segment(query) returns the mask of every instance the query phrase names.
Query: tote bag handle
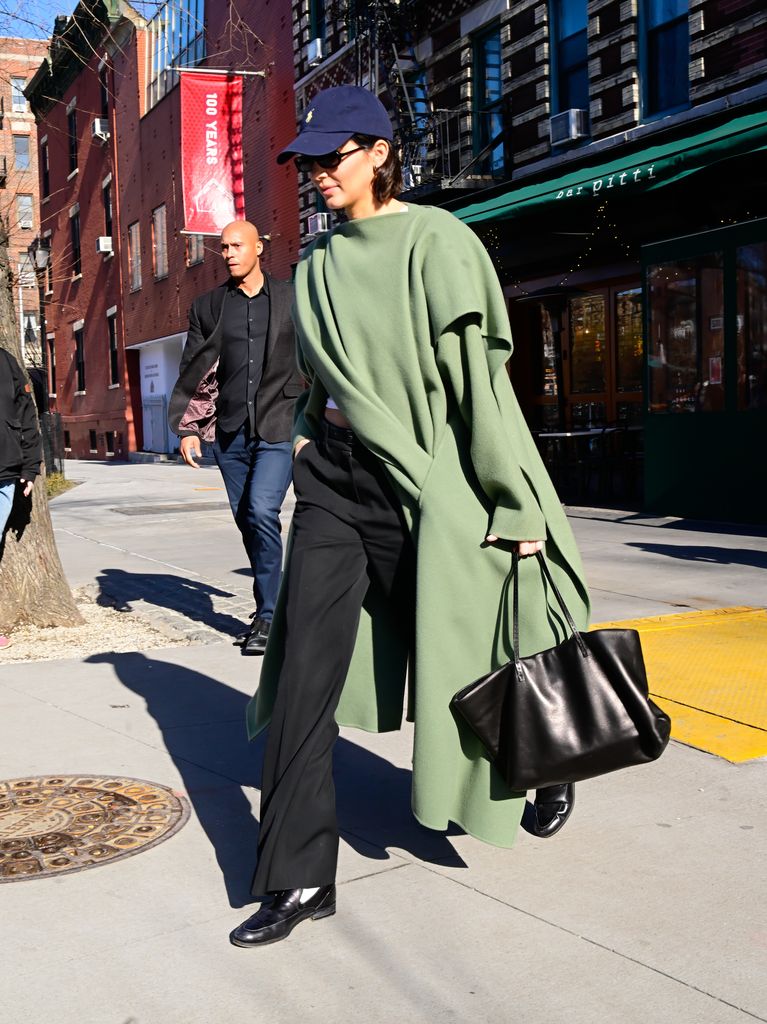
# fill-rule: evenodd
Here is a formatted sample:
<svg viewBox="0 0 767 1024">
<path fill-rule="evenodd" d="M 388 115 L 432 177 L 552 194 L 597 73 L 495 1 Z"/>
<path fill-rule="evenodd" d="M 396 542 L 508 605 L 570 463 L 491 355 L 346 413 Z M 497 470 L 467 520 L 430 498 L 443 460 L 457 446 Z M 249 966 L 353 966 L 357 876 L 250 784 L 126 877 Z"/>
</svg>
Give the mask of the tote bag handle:
<svg viewBox="0 0 767 1024">
<path fill-rule="evenodd" d="M 512 555 L 513 605 L 513 658 L 517 677 L 520 682 L 523 678 L 523 673 L 519 655 L 519 564 L 520 556 L 516 549 Z M 589 657 L 589 652 L 566 604 L 551 574 L 543 553 L 539 551 L 536 556 L 543 574 L 559 604 L 568 626 L 578 645 L 581 654 L 585 657 Z"/>
</svg>

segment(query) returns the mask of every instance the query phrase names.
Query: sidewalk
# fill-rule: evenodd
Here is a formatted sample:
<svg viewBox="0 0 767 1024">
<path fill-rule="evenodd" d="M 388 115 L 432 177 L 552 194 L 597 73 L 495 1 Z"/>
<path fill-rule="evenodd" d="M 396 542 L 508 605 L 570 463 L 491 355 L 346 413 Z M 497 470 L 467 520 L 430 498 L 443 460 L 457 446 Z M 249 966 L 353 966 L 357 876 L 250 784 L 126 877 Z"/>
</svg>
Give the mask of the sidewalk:
<svg viewBox="0 0 767 1024">
<path fill-rule="evenodd" d="M 52 503 L 60 552 L 73 587 L 97 582 L 111 597 L 198 640 L 191 646 L 67 661 L 0 666 L 0 779 L 61 773 L 96 773 L 150 780 L 187 794 L 192 816 L 176 835 L 145 853 L 79 873 L 1 885 L 4 964 L 0 1001 L 11 1024 L 224 1024 L 247 1019 L 272 1024 L 346 1019 L 375 1024 L 494 1021 L 524 1024 L 728 1024 L 767 1019 L 765 891 L 767 759 L 736 764 L 675 742 L 658 763 L 578 785 L 576 810 L 563 833 L 549 844 L 522 834 L 514 850 L 493 849 L 455 831 L 445 835 L 420 828 L 409 813 L 411 731 L 378 736 L 343 729 L 336 760 L 341 846 L 337 916 L 300 926 L 288 941 L 258 950 L 237 950 L 226 941 L 229 930 L 247 915 L 248 887 L 256 846 L 260 745 L 245 742 L 242 712 L 257 683 L 259 658 L 243 658 L 228 640 L 251 609 L 250 582 L 217 471 L 176 466 L 70 463 L 66 475 L 83 483 Z M 749 532 L 596 510 L 572 509 L 572 515 L 593 593 L 595 622 L 739 606 L 764 607 L 767 539 Z"/>
</svg>

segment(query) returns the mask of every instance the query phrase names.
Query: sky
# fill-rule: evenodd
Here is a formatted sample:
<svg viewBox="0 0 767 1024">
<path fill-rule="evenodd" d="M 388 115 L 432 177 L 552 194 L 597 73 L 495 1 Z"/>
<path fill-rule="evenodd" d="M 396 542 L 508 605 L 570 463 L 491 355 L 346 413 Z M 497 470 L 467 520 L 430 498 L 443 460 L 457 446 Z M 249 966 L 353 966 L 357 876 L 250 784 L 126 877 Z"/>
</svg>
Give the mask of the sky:
<svg viewBox="0 0 767 1024">
<path fill-rule="evenodd" d="M 70 15 L 75 8 L 77 0 L 36 0 L 32 3 L 27 0 L 0 0 L 0 35 L 13 37 L 42 39 L 50 37 L 56 15 L 61 14 Z"/>
</svg>

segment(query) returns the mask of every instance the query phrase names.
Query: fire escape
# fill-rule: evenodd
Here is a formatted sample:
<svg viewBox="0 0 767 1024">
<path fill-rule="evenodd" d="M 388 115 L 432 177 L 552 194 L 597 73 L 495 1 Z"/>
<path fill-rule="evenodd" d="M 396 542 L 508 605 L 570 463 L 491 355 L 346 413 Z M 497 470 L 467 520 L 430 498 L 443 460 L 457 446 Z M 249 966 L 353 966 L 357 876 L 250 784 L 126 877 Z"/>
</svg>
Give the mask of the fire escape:
<svg viewBox="0 0 767 1024">
<path fill-rule="evenodd" d="M 436 107 L 430 95 L 426 63 L 418 57 L 417 42 L 428 30 L 427 17 L 431 23 L 440 23 L 440 9 L 449 5 L 440 2 L 424 3 L 417 0 L 375 0 L 366 4 L 355 0 L 342 0 L 336 5 L 335 16 L 346 23 L 347 37 L 355 43 L 358 82 L 380 95 L 386 90 L 395 126 L 395 138 L 401 152 L 405 190 L 411 198 L 438 192 L 484 188 L 503 177 L 503 133 L 500 109 L 486 110 L 470 103 L 454 109 Z"/>
</svg>

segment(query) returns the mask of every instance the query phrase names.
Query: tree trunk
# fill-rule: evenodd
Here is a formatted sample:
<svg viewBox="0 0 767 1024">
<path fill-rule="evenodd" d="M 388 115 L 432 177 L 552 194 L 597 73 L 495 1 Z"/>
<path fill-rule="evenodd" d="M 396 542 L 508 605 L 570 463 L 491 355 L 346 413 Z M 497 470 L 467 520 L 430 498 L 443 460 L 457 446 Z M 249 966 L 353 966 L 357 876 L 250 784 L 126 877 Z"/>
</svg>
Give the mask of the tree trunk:
<svg viewBox="0 0 767 1024">
<path fill-rule="evenodd" d="M 29 624 L 39 627 L 79 625 L 83 622 L 65 577 L 55 542 L 46 493 L 44 464 L 29 499 L 24 499 L 19 488 L 5 536 L 0 563 L 0 633 L 9 633 L 16 625 Z M 24 371 L 13 299 L 7 247 L 0 242 L 0 338 L 4 347 L 12 354 Z"/>
</svg>

